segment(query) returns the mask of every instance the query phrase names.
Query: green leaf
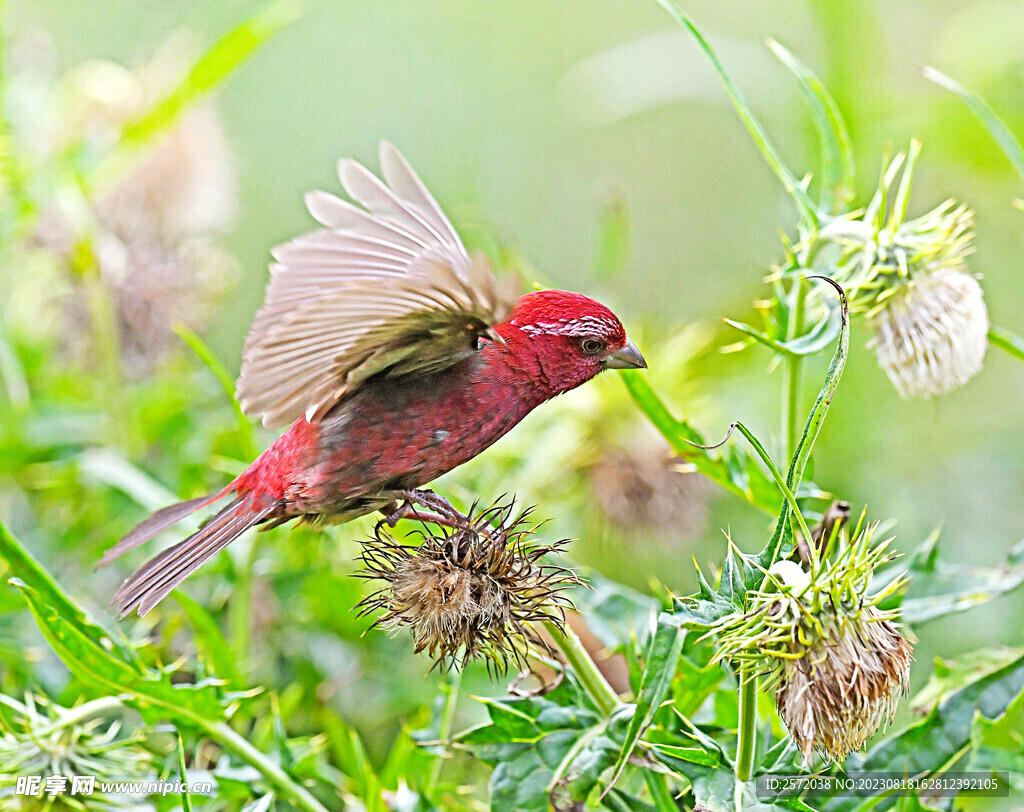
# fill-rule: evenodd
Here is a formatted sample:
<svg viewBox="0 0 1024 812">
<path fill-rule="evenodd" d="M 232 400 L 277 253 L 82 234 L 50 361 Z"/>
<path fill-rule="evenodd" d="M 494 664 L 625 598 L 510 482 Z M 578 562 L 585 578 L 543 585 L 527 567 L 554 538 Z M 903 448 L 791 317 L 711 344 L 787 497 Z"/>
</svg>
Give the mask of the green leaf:
<svg viewBox="0 0 1024 812">
<path fill-rule="evenodd" d="M 1024 693 L 1023 691 L 1000 719 L 990 720 L 980 715 L 975 717 L 971 732 L 971 752 L 964 770 L 971 771 L 995 773 L 1000 772 L 1008 773 L 1010 786 L 1015 792 L 1024 791 L 1024 739 L 1013 724 L 1019 717 L 1024 704 Z"/>
<path fill-rule="evenodd" d="M 88 179 L 89 186 L 93 188 L 119 172 L 137 153 L 175 125 L 188 110 L 223 82 L 246 61 L 281 30 L 300 17 L 302 10 L 301 5 L 295 0 L 277 0 L 254 14 L 219 38 L 194 64 L 178 85 L 140 116 L 126 125 L 114 153 L 96 169 Z"/>
<path fill-rule="evenodd" d="M 791 357 L 804 357 L 818 353 L 833 342 L 839 334 L 841 324 L 838 309 L 828 308 L 823 311 L 821 318 L 811 324 L 803 334 L 791 340 L 787 340 L 773 337 L 751 325 L 724 317 L 724 322 L 777 353 Z"/>
<path fill-rule="evenodd" d="M 728 491 L 767 513 L 777 514 L 781 500 L 769 476 L 748 455 L 732 446 L 719 453 L 711 449 L 698 448 L 707 444 L 703 436 L 685 421 L 675 418 L 644 376 L 626 371 L 620 376 L 634 401 L 671 446 L 673 450 L 698 472 Z"/>
<path fill-rule="evenodd" d="M 796 78 L 818 134 L 822 151 L 822 186 L 820 206 L 823 211 L 830 212 L 846 208 L 852 201 L 855 191 L 854 161 L 851 140 L 844 120 L 837 104 L 816 75 L 801 61 L 777 41 L 768 39 L 768 47 Z"/>
<path fill-rule="evenodd" d="M 936 658 L 934 670 L 927 683 L 913 698 L 910 703 L 915 712 L 926 714 L 946 697 L 1004 667 L 1024 655 L 1024 648 L 1014 648 L 995 646 L 973 651 L 961 658 L 947 660 Z"/>
<path fill-rule="evenodd" d="M 223 635 L 215 620 L 205 608 L 181 590 L 176 590 L 170 595 L 183 610 L 194 632 L 194 638 L 200 655 L 206 659 L 213 673 L 225 681 L 230 688 L 240 690 L 245 687 L 237 670 L 232 650 Z"/>
<path fill-rule="evenodd" d="M 1024 339 L 1023 339 L 1007 330 L 996 326 L 991 326 L 988 335 L 988 339 L 992 345 L 998 347 L 1019 360 L 1024 360 Z"/>
<path fill-rule="evenodd" d="M 645 656 L 645 667 L 637 696 L 636 707 L 630 718 L 612 774 L 600 795 L 602 799 L 610 788 L 616 783 L 644 732 L 652 722 L 668 693 L 675 675 L 677 663 L 681 654 L 686 632 L 677 626 L 659 623 L 657 630 L 651 640 Z"/>
<path fill-rule="evenodd" d="M 1024 582 L 1024 542 L 1020 542 L 1012 549 L 1005 565 L 995 568 L 948 564 L 938 559 L 939 532 L 935 531 L 916 551 L 906 572 L 911 577 L 904 591 L 883 602 L 882 608 L 900 608 L 902 620 L 910 624 L 919 624 L 954 613 L 965 611 L 1014 590 Z"/>
<path fill-rule="evenodd" d="M 934 68 L 927 66 L 922 71 L 926 78 L 958 96 L 973 112 L 1000 147 L 1019 175 L 1024 179 L 1024 147 L 1009 128 L 988 104 L 979 96 L 961 85 L 953 79 Z"/>
<path fill-rule="evenodd" d="M 726 72 L 716 53 L 691 18 L 671 0 L 656 0 L 659 4 L 685 28 L 689 31 L 709 60 L 724 86 L 735 109 L 765 159 L 794 201 L 805 224 L 813 228 L 819 223 L 819 213 L 803 187 L 788 168 L 775 148 L 771 143 L 764 128 L 756 118 L 741 92 Z"/>
<path fill-rule="evenodd" d="M 83 610 L 69 598 L 52 578 L 0 524 L 0 553 L 14 574 L 11 584 L 21 591 L 43 635 L 76 677 L 114 694 L 122 694 L 149 717 L 168 718 L 193 725 L 200 720 L 212 721 L 227 717 L 217 686 L 209 683 L 173 684 L 168 673 L 144 669 L 130 648 L 117 645 L 106 631 L 88 619 Z"/>
<path fill-rule="evenodd" d="M 125 701 L 133 705 L 150 721 L 168 718 L 190 726 L 226 718 L 226 712 L 216 685 L 212 683 L 173 684 L 169 673 L 143 670 L 120 659 L 91 636 L 90 630 L 72 618 L 64 616 L 56 609 L 46 604 L 39 592 L 18 579 L 12 579 L 12 584 L 21 590 L 40 629 L 50 645 L 75 676 L 112 694 L 124 694 Z"/>
<path fill-rule="evenodd" d="M 494 767 L 490 781 L 490 800 L 492 812 L 547 812 L 552 791 L 561 788 L 554 785 L 559 781 L 567 782 L 579 774 L 570 772 L 572 756 L 586 751 L 586 746 L 601 736 L 609 727 L 568 674 L 562 684 L 547 696 L 511 699 L 478 699 L 487 709 L 491 723 L 464 732 L 456 738 L 457 745 L 468 750 L 478 759 Z M 614 762 L 614 749 L 610 759 L 605 756 L 608 766 Z M 603 742 L 597 749 L 608 750 Z M 573 791 L 582 791 L 578 783 Z M 588 760 L 595 751 L 588 751 Z"/>
<path fill-rule="evenodd" d="M 864 757 L 852 755 L 846 766 L 857 771 L 883 770 L 909 774 L 930 773 L 946 767 L 969 744 L 976 715 L 992 721 L 998 720 L 1015 707 L 1019 708 L 1024 687 L 1024 655 L 998 670 L 942 699 L 925 718 L 897 734 L 887 737 L 869 750 Z"/>
<path fill-rule="evenodd" d="M 824 383 L 809 414 L 788 471 L 785 482 L 793 492 L 797 492 L 800 485 L 814 446 L 844 371 L 849 351 L 850 332 L 848 303 L 844 290 L 831 279 L 825 280 L 836 289 L 841 299 L 841 326 L 838 344 L 829 367 Z M 761 566 L 768 570 L 788 549 L 792 538 L 789 503 L 784 501 L 773 536 L 759 556 Z"/>
</svg>

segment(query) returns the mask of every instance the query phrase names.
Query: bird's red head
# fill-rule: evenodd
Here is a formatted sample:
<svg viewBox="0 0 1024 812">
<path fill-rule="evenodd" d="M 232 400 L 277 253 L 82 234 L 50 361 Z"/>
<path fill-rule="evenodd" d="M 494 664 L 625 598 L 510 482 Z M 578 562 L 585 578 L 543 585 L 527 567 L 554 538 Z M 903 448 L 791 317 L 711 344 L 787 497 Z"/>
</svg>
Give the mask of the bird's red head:
<svg viewBox="0 0 1024 812">
<path fill-rule="evenodd" d="M 497 329 L 510 348 L 523 362 L 536 365 L 539 377 L 554 395 L 570 390 L 589 380 L 605 369 L 646 368 L 646 363 L 637 348 L 630 342 L 620 321 L 608 308 L 596 301 L 580 294 L 555 290 L 545 290 L 527 294 L 520 298 L 509 320 Z"/>
</svg>

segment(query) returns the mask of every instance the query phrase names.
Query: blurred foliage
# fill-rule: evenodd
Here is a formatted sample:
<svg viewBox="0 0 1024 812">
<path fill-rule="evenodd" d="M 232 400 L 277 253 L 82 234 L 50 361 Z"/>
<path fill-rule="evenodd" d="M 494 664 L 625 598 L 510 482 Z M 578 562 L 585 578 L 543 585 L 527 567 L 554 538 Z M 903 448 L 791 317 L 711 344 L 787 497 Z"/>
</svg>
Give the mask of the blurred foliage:
<svg viewBox="0 0 1024 812">
<path fill-rule="evenodd" d="M 677 61 L 696 48 L 680 31 L 651 42 L 657 9 L 620 31 L 621 8 L 602 16 L 581 5 L 483 8 L 449 3 L 462 33 L 452 57 L 448 21 L 431 10 L 390 5 L 340 10 L 314 3 L 297 23 L 298 9 L 286 1 L 253 12 L 240 2 L 195 14 L 211 45 L 204 50 L 177 35 L 155 47 L 179 9 L 142 21 L 142 11 L 118 6 L 111 28 L 146 58 L 132 67 L 93 58 L 111 10 L 62 5 L 6 9 L 0 140 L 0 256 L 6 295 L 0 305 L 0 496 L 0 685 L 0 764 L 34 764 L 51 741 L 70 759 L 102 757 L 105 774 L 214 781 L 213 797 L 150 797 L 150 809 L 484 809 L 575 809 L 588 802 L 609 809 L 866 808 L 874 799 L 756 800 L 752 777 L 802 771 L 801 758 L 763 695 L 749 780 L 735 782 L 742 699 L 735 670 L 715 663 L 707 630 L 723 617 L 743 610 L 773 561 L 790 553 L 802 522 L 820 519 L 835 492 L 901 518 L 901 550 L 950 512 L 941 561 L 935 532 L 906 560 L 879 574 L 879 590 L 907 571 L 912 581 L 885 599 L 919 637 L 915 717 L 849 760 L 846 768 L 1005 770 L 1022 793 L 1020 602 L 1000 604 L 990 636 L 1007 645 L 929 668 L 928 645 L 947 657 L 992 640 L 946 638 L 954 615 L 1014 591 L 1024 579 L 1020 548 L 1001 540 L 1020 529 L 1020 369 L 1006 365 L 935 409 L 895 403 L 875 373 L 856 370 L 857 346 L 827 429 L 814 446 L 848 355 L 826 373 L 824 361 L 841 335 L 841 308 L 817 295 L 800 330 L 791 329 L 803 262 L 772 278 L 760 328 L 736 318 L 728 323 L 788 365 L 828 381 L 814 405 L 798 386 L 776 421 L 760 365 L 717 351 L 736 334 L 688 319 L 744 306 L 771 251 L 779 204 L 746 147 L 717 108 L 719 90 Z M 533 414 L 510 438 L 438 483 L 458 505 L 510 489 L 551 517 L 551 536 L 571 536 L 591 588 L 576 595 L 578 632 L 623 697 L 609 710 L 572 669 L 546 694 L 506 696 L 475 666 L 456 679 L 411 656 L 408 638 L 374 633 L 352 610 L 367 590 L 353 575 L 356 540 L 369 534 L 369 518 L 337 530 L 279 529 L 240 540 L 148 617 L 115 626 L 102 606 L 124 572 L 91 571 L 101 552 L 153 508 L 211 491 L 239 472 L 272 436 L 245 420 L 230 393 L 239 334 L 257 300 L 266 247 L 301 227 L 286 204 L 348 143 L 416 137 L 450 111 L 449 93 L 481 121 L 453 118 L 466 158 L 440 128 L 423 134 L 423 150 L 444 144 L 428 174 L 451 178 L 442 198 L 474 203 L 454 214 L 468 241 L 531 280 L 541 277 L 527 256 L 544 256 L 557 282 L 651 311 L 628 326 L 650 362 L 651 373 L 597 381 Z M 700 46 L 715 59 L 734 103 L 809 229 L 862 197 L 853 166 L 924 126 L 937 159 L 923 179 L 925 192 L 953 179 L 980 202 L 979 249 L 994 314 L 1011 324 L 1024 300 L 1005 268 L 1018 251 L 995 238 L 1010 196 L 1000 165 L 955 106 L 916 87 L 912 98 L 878 92 L 889 68 L 875 56 L 893 22 L 846 3 L 813 2 L 822 78 L 778 42 L 769 46 L 795 80 L 793 99 L 765 82 L 758 48 L 736 40 L 719 52 L 693 27 Z M 931 61 L 942 59 L 989 102 L 944 79 L 978 113 L 1016 164 L 1012 132 L 1024 132 L 1017 59 L 981 11 L 964 5 L 943 19 Z M 808 181 L 783 158 L 799 149 L 798 97 L 821 147 L 821 171 Z M 476 72 L 468 61 L 482 21 L 503 32 Z M 717 26 L 752 38 L 762 12 L 741 21 L 717 10 Z M 567 125 L 575 105 L 602 109 L 605 128 Z M 965 66 L 942 42 L 966 31 L 978 64 Z M 613 177 L 592 217 L 580 203 L 602 172 Z M 720 448 L 701 448 L 741 415 L 743 437 Z M 689 573 L 689 552 L 721 562 L 709 576 Z M 371 53 L 383 43 L 392 66 L 376 73 Z M 222 104 L 207 94 L 241 69 Z M 6 777 L 0 780 L 0 808 L 17 808 Z M 647 60 L 621 57 L 635 33 Z M 730 545 L 723 559 L 720 526 L 754 555 Z M 1005 331 L 991 342 L 1019 350 L 1020 340 Z M 508 222 L 486 223 L 475 211 L 504 212 Z"/>
</svg>

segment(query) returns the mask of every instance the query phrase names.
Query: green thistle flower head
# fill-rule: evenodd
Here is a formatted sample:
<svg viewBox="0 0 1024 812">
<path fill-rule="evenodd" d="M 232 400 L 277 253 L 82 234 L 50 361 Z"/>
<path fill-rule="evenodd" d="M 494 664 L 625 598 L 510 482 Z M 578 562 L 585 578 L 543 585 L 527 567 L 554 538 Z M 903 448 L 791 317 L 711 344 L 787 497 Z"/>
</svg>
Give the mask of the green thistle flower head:
<svg viewBox="0 0 1024 812">
<path fill-rule="evenodd" d="M 853 310 L 864 314 L 875 333 L 872 343 L 881 366 L 902 397 L 942 395 L 964 384 L 981 369 L 986 350 L 989 321 L 981 287 L 968 270 L 967 258 L 973 251 L 974 212 L 950 199 L 917 219 L 907 220 L 907 210 L 920 142 L 914 141 L 907 155 L 899 154 L 885 167 L 878 190 L 866 210 L 837 217 L 809 238 L 821 245 L 835 245 L 839 252 L 833 276 L 845 288 Z"/>
<path fill-rule="evenodd" d="M 62 707 L 44 698 L 28 696 L 23 703 L 6 696 L 0 696 L 11 724 L 6 726 L 0 717 L 0 808 L 8 809 L 3 800 L 15 789 L 17 776 L 59 776 L 70 779 L 76 776 L 94 776 L 97 782 L 129 782 L 152 777 L 152 755 L 140 745 L 141 739 L 136 735 L 123 735 L 120 721 L 92 717 L 89 710 L 93 703 L 71 708 Z M 61 795 L 51 802 L 50 808 L 106 809 L 118 800 L 98 792 L 84 797 Z M 23 798 L 27 804 L 38 799 Z"/>
<path fill-rule="evenodd" d="M 898 578 L 879 593 L 868 594 L 874 569 L 893 559 L 888 540 L 872 547 L 871 541 L 877 525 L 863 527 L 863 519 L 848 545 L 830 562 L 822 556 L 808 573 L 793 561 L 780 561 L 769 571 L 764 588 L 753 596 L 747 611 L 723 618 L 709 633 L 719 637 L 715 660 L 746 666 L 744 673 L 765 679 L 766 687 L 775 689 L 778 711 L 807 761 L 816 749 L 826 759 L 841 760 L 860 747 L 883 725 L 891 721 L 899 698 L 906 692 L 913 649 L 900 631 L 893 612 L 880 609 L 879 604 L 905 583 Z"/>
</svg>

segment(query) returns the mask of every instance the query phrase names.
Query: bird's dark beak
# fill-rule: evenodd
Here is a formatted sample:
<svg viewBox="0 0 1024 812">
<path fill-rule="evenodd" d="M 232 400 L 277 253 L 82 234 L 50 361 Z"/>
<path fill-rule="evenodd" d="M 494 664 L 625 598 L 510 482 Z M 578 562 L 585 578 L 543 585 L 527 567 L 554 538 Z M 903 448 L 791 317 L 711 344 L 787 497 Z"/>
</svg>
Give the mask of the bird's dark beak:
<svg viewBox="0 0 1024 812">
<path fill-rule="evenodd" d="M 647 364 L 643 356 L 632 341 L 627 341 L 626 346 L 606 357 L 603 363 L 605 368 L 610 369 L 647 369 Z"/>
</svg>

